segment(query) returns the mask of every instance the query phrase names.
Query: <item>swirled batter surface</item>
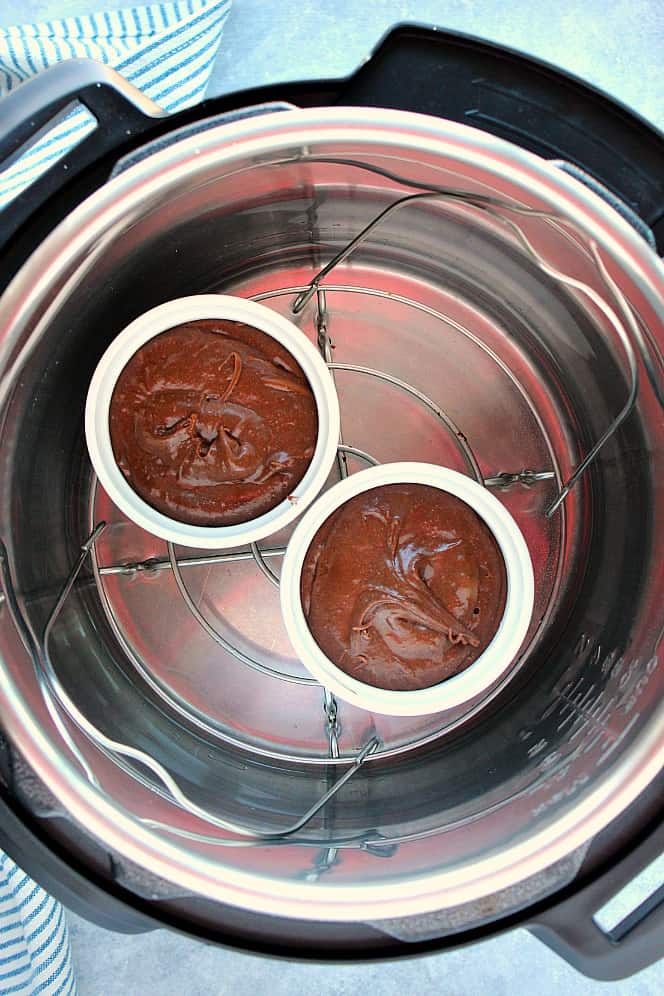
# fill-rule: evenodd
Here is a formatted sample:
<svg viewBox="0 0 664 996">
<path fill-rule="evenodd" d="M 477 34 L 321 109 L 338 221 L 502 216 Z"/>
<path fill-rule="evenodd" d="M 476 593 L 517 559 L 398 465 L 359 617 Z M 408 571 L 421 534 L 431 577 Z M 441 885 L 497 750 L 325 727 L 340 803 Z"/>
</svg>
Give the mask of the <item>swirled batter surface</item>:
<svg viewBox="0 0 664 996">
<path fill-rule="evenodd" d="M 503 557 L 488 526 L 466 502 L 436 488 L 415 483 L 382 486 L 354 497 L 333 513 L 318 531 L 306 554 L 301 581 L 301 601 L 312 634 L 325 654 L 340 668 L 366 684 L 393 690 L 412 690 L 432 686 L 468 668 L 492 641 L 505 609 L 507 582 Z"/>
<path fill-rule="evenodd" d="M 148 504 L 177 521 L 204 526 L 224 526 L 255 519 L 285 500 L 304 476 L 316 447 L 318 420 L 314 395 L 299 365 L 282 345 L 253 327 L 234 321 L 202 320 L 178 326 L 151 339 L 133 355 L 119 377 L 111 401 L 109 421 L 114 456 L 128 483 Z"/>
</svg>

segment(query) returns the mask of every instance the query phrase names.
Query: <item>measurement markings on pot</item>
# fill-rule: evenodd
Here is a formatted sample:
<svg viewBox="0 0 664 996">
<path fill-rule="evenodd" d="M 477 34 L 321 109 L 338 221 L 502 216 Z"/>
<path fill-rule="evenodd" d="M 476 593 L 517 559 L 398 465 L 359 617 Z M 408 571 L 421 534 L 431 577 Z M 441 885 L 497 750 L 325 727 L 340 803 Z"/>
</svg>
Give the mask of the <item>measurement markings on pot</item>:
<svg viewBox="0 0 664 996">
<path fill-rule="evenodd" d="M 576 762 L 581 762 L 594 753 L 594 768 L 600 768 L 637 726 L 640 715 L 637 704 L 658 664 L 658 657 L 628 660 L 616 649 L 605 652 L 600 642 L 595 642 L 589 634 L 581 633 L 572 652 L 575 658 L 586 662 L 592 675 L 593 666 L 609 679 L 606 684 L 600 685 L 585 674 L 556 687 L 552 701 L 533 726 L 520 730 L 518 740 L 527 745 L 528 757 L 537 757 L 542 773 L 528 788 L 527 795 L 536 796 L 558 782 L 562 788 L 533 806 L 532 817 L 538 817 L 562 800 L 573 797 L 590 779 L 589 773 L 580 771 L 570 782 L 568 777 Z M 542 728 L 551 720 L 556 721 L 556 732 L 566 732 L 567 749 L 552 749 L 549 739 L 538 734 L 538 725 Z M 619 732 L 610 727 L 610 719 L 618 714 L 631 717 Z M 595 735 L 587 736 L 588 727 L 594 727 Z M 577 743 L 584 734 L 583 743 Z"/>
</svg>

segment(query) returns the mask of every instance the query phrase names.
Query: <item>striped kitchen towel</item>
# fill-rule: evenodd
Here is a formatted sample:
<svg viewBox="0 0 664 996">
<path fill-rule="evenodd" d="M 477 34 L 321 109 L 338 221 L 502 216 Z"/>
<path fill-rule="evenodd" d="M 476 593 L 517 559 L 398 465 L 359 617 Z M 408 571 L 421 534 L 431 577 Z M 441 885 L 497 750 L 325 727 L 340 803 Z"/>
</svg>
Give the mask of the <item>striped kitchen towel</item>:
<svg viewBox="0 0 664 996">
<path fill-rule="evenodd" d="M 0 996 L 37 996 L 71 996 L 77 992 L 64 911 L 61 905 L 23 873 L 6 854 L 0 851 Z"/>
<path fill-rule="evenodd" d="M 154 101 L 171 113 L 203 99 L 232 0 L 175 0 L 169 3 L 159 3 L 0 29 L 0 98 L 28 78 L 56 62 L 73 58 L 92 58 L 111 66 Z M 63 156 L 96 126 L 95 118 L 79 106 L 5 170 L 0 162 L 0 208 L 26 187 L 48 167 Z M 0 128 L 2 118 L 0 101 Z"/>
</svg>

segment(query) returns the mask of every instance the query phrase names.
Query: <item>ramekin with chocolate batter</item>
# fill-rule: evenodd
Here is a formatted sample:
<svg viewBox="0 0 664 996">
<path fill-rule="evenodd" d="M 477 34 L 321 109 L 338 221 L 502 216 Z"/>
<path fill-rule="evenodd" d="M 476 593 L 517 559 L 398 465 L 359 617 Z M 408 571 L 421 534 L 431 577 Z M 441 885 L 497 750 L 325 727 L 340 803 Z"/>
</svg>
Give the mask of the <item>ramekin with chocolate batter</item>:
<svg viewBox="0 0 664 996">
<path fill-rule="evenodd" d="M 365 470 L 336 485 L 308 510 L 290 541 L 281 573 L 282 611 L 291 642 L 309 671 L 342 699 L 375 712 L 397 715 L 417 715 L 442 711 L 477 699 L 507 672 L 526 634 L 532 613 L 534 583 L 530 557 L 522 534 L 504 506 L 488 490 L 460 473 L 427 464 L 398 463 Z"/>
<path fill-rule="evenodd" d="M 115 339 L 98 364 L 90 386 L 86 407 L 86 437 L 91 460 L 104 489 L 126 515 L 147 530 L 169 541 L 200 548 L 225 548 L 251 542 L 278 531 L 302 512 L 324 485 L 334 460 L 339 436 L 339 407 L 332 379 L 318 351 L 295 325 L 266 307 L 244 299 L 218 295 L 204 295 L 171 301 L 140 316 Z"/>
</svg>

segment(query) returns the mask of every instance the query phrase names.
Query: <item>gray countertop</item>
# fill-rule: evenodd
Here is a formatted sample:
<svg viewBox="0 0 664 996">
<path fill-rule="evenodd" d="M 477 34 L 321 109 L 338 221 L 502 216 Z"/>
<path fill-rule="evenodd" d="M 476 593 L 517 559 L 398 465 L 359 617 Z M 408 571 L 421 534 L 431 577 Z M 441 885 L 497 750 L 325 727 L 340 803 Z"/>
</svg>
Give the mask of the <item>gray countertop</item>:
<svg viewBox="0 0 664 996">
<path fill-rule="evenodd" d="M 210 82 L 209 94 L 214 95 L 268 83 L 307 78 L 331 78 L 347 75 L 362 62 L 388 28 L 399 21 L 430 24 L 471 34 L 516 48 L 574 73 L 633 108 L 664 129 L 664 1 L 656 0 L 583 0 L 577 3 L 566 0 L 412 0 L 234 0 Z M 129 6 L 128 0 L 108 0 L 95 5 L 89 0 L 1 0 L 0 26 L 88 12 L 93 9 Z"/>
</svg>

